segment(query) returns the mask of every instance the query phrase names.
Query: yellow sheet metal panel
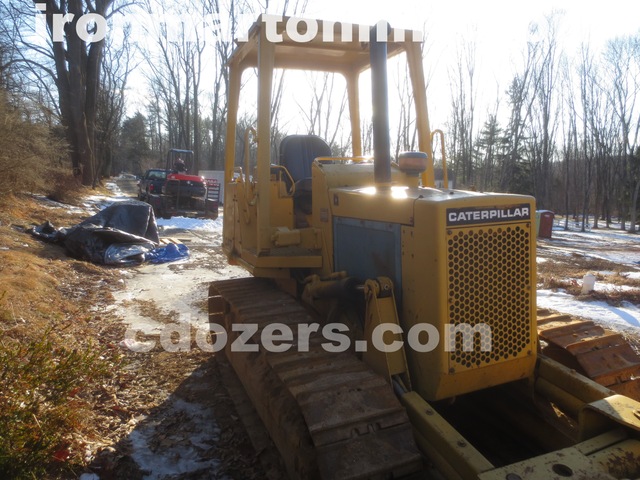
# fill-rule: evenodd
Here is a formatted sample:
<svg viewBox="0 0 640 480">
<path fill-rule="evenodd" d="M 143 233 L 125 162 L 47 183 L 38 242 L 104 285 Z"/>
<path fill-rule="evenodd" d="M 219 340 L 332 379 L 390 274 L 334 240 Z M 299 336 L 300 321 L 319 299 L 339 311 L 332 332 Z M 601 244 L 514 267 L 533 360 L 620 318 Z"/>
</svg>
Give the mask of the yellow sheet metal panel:
<svg viewBox="0 0 640 480">
<path fill-rule="evenodd" d="M 428 400 L 445 398 L 527 377 L 533 373 L 536 356 L 535 307 L 535 235 L 531 235 L 531 214 L 534 210 L 533 199 L 525 196 L 446 191 L 428 188 L 401 188 L 383 193 L 372 187 L 342 187 L 340 183 L 346 175 L 352 181 L 365 183 L 372 171 L 367 166 L 325 165 L 321 167 L 328 200 L 313 207 L 329 209 L 318 226 L 328 231 L 335 227 L 334 218 L 361 222 L 366 228 L 367 222 L 382 222 L 401 226 L 400 265 L 402 287 L 401 320 L 405 336 L 411 374 L 417 379 L 413 387 Z M 315 219 L 323 216 L 322 211 L 314 210 Z"/>
<path fill-rule="evenodd" d="M 360 188 L 345 188 L 331 189 L 329 195 L 333 216 L 352 218 L 362 220 L 369 220 L 409 225 L 413 224 L 413 205 L 415 198 L 407 187 L 393 187 L 389 190 L 385 191 L 380 190 L 373 186 Z"/>
<path fill-rule="evenodd" d="M 271 224 L 273 228 L 283 227 L 290 229 L 294 229 L 293 198 L 290 196 L 282 195 L 282 186 L 285 182 L 278 180 L 270 180 L 270 193 L 271 197 L 270 201 L 271 217 Z"/>
<path fill-rule="evenodd" d="M 453 479 L 457 474 L 461 478 L 469 479 L 474 478 L 481 472 L 495 468 L 482 454 L 430 405 L 415 392 L 408 392 L 400 398 L 406 409 L 414 429 L 418 433 L 417 437 L 426 440 L 424 446 L 431 459 L 440 470 L 453 473 Z"/>
<path fill-rule="evenodd" d="M 407 348 L 407 355 L 415 389 L 428 400 L 440 399 L 530 376 L 533 371 L 536 355 L 535 310 L 535 235 L 531 235 L 531 214 L 534 210 L 531 197 L 460 192 L 451 193 L 432 189 L 420 189 L 427 192 L 415 201 L 413 227 L 406 226 L 402 231 L 403 272 L 403 326 L 405 332 L 420 331 L 419 347 L 433 342 L 434 348 Z M 430 330 L 424 327 L 424 323 L 434 327 Z"/>
<path fill-rule="evenodd" d="M 261 31 L 258 45 L 258 74 L 259 90 L 257 109 L 257 177 L 260 181 L 257 182 L 257 199 L 258 203 L 256 224 L 257 232 L 257 246 L 259 250 L 269 250 L 271 243 L 271 230 L 273 226 L 271 218 L 271 182 L 267 181 L 270 177 L 271 149 L 271 99 L 274 63 L 274 44 L 269 41 L 265 31 Z"/>
<path fill-rule="evenodd" d="M 374 184 L 373 173 L 373 163 L 346 163 L 341 161 L 337 163 L 314 163 L 313 168 L 317 168 L 322 173 L 327 189 L 336 187 L 357 186 L 366 186 Z"/>
<path fill-rule="evenodd" d="M 640 402 L 621 395 L 613 395 L 608 397 L 592 402 L 584 406 L 580 413 L 579 419 L 580 429 L 580 439 L 586 439 L 611 428 L 612 423 L 630 428 L 640 433 Z"/>
<path fill-rule="evenodd" d="M 613 480 L 617 478 L 610 475 L 597 463 L 583 455 L 575 448 L 568 448 L 530 459 L 481 474 L 478 478 L 482 480 L 529 479 L 562 480 L 568 478 L 596 480 Z"/>
<path fill-rule="evenodd" d="M 323 276 L 332 273 L 334 264 L 334 214 L 334 203 L 340 203 L 340 193 L 348 186 L 352 187 L 351 191 L 360 188 L 364 188 L 373 184 L 373 163 L 346 163 L 340 160 L 335 163 L 322 163 L 314 162 L 312 166 L 312 180 L 313 184 L 312 195 L 313 212 L 310 221 L 311 225 L 321 230 L 323 241 Z M 367 219 L 363 214 L 363 210 L 372 216 L 378 216 L 386 210 L 385 198 L 377 201 L 377 206 L 369 205 L 372 195 L 361 196 L 362 203 L 349 212 L 338 209 L 343 216 L 353 215 L 357 218 Z M 395 168 L 392 168 L 392 179 L 399 184 L 405 178 L 404 174 Z M 398 223 L 396 218 L 389 220 L 390 215 L 386 214 L 387 221 Z M 339 190 L 337 198 L 331 193 L 334 189 Z"/>
<path fill-rule="evenodd" d="M 311 252 L 306 252 L 302 249 L 291 247 L 273 248 L 270 255 L 257 255 L 255 250 L 244 249 L 242 253 L 242 259 L 249 264 L 256 268 L 280 268 L 284 269 L 293 268 L 320 268 L 322 265 L 322 257 L 319 253 L 315 255 Z"/>
</svg>

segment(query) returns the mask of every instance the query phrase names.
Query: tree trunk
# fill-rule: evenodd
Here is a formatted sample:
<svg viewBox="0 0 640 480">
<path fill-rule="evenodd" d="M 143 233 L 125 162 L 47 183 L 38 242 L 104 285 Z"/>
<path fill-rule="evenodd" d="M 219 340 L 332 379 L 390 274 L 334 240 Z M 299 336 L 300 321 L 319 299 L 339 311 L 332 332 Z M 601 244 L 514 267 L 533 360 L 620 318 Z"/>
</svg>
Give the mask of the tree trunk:
<svg viewBox="0 0 640 480">
<path fill-rule="evenodd" d="M 76 26 L 78 21 L 84 14 L 84 3 L 80 0 L 70 0 L 66 2 L 57 2 L 53 0 L 46 0 L 47 21 L 56 73 L 55 81 L 58 92 L 60 110 L 70 148 L 70 155 L 74 175 L 80 176 L 83 184 L 89 186 L 93 184 L 95 172 L 95 122 L 100 71 L 100 63 L 104 40 L 92 43 L 88 48 L 86 43 L 77 33 Z M 73 21 L 64 26 L 64 42 L 53 41 L 53 14 L 68 14 L 73 14 Z M 113 0 L 105 0 L 96 3 L 95 13 L 104 18 Z"/>
<path fill-rule="evenodd" d="M 637 202 L 638 196 L 640 192 L 640 179 L 636 181 L 635 186 L 631 202 L 630 211 L 630 221 L 629 232 L 634 234 L 637 230 L 636 225 L 637 218 Z"/>
<path fill-rule="evenodd" d="M 569 210 L 569 206 L 570 194 L 569 195 L 570 187 L 570 177 L 569 158 L 571 154 L 567 153 L 565 159 L 565 182 L 564 203 L 565 219 L 564 230 L 567 231 L 568 229 Z"/>
</svg>

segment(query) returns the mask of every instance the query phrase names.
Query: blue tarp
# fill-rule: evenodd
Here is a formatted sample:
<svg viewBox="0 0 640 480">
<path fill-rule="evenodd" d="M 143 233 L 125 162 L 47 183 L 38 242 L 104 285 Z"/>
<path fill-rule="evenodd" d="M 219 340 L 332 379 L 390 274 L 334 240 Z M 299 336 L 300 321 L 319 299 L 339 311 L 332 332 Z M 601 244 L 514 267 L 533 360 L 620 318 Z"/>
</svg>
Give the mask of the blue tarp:
<svg viewBox="0 0 640 480">
<path fill-rule="evenodd" d="M 146 261 L 156 264 L 169 262 L 178 260 L 189 257 L 189 250 L 187 246 L 183 244 L 176 244 L 170 243 L 168 245 L 154 249 L 146 253 L 144 257 Z"/>
</svg>

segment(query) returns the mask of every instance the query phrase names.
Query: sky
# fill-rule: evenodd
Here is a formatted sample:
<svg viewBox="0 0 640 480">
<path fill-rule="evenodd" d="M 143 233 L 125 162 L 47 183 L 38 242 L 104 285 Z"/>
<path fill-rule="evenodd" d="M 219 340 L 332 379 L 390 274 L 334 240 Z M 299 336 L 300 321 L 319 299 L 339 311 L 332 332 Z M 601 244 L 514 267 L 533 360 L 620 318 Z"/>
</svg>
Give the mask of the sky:
<svg viewBox="0 0 640 480">
<path fill-rule="evenodd" d="M 582 42 L 590 42 L 593 52 L 601 49 L 607 40 L 619 35 L 634 34 L 640 31 L 640 2 L 613 0 L 599 4 L 591 0 L 541 0 L 528 2 L 508 0 L 451 0 L 444 2 L 409 0 L 382 1 L 376 0 L 350 2 L 342 0 L 309 0 L 302 17 L 372 25 L 385 19 L 394 27 L 424 31 L 426 45 L 424 70 L 428 80 L 428 104 L 431 127 L 447 130 L 446 123 L 450 116 L 451 89 L 450 74 L 463 42 L 474 41 L 476 56 L 476 126 L 481 127 L 488 111 L 493 111 L 496 99 L 502 97 L 498 117 L 505 118 L 507 107 L 505 93 L 510 82 L 523 63 L 530 23 L 545 24 L 545 18 L 555 12 L 560 16 L 558 41 L 569 56 L 575 56 Z M 286 133 L 297 133 L 295 124 L 300 122 L 300 112 L 294 102 L 294 112 L 279 126 L 291 129 Z M 298 97 L 306 99 L 307 95 L 302 87 L 305 81 L 297 79 L 293 82 L 296 86 L 289 98 Z M 269 2 L 268 14 L 281 14 L 283 0 Z M 361 104 L 363 119 L 367 113 L 368 105 Z M 295 102 L 300 105 L 308 105 L 307 101 L 296 98 Z M 394 102 L 393 85 L 390 85 L 390 102 Z M 254 20 L 249 16 L 243 20 L 247 23 Z M 295 4 L 296 0 L 289 0 L 290 7 Z"/>
<path fill-rule="evenodd" d="M 546 17 L 555 11 L 562 12 L 561 16 L 559 38 L 569 55 L 574 55 L 582 42 L 589 41 L 597 50 L 609 39 L 619 35 L 638 33 L 640 29 L 640 3 L 629 0 L 613 0 L 602 3 L 591 0 L 540 0 L 527 2 L 510 0 L 451 0 L 443 2 L 412 0 L 349 2 L 342 0 L 309 0 L 303 17 L 358 23 L 373 24 L 380 20 L 388 20 L 393 27 L 418 29 L 425 33 L 428 51 L 425 56 L 425 70 L 430 79 L 429 92 L 429 107 L 433 124 L 442 126 L 448 111 L 448 102 L 437 102 L 437 98 L 449 97 L 448 71 L 462 40 L 474 40 L 476 44 L 476 65 L 479 82 L 479 105 L 493 103 L 497 91 L 503 93 L 517 68 L 521 64 L 531 22 L 543 23 Z M 280 13 L 275 5 L 271 13 Z"/>
<path fill-rule="evenodd" d="M 441 46 L 455 43 L 457 37 L 475 29 L 480 43 L 495 55 L 504 59 L 504 53 L 509 51 L 525 40 L 528 24 L 532 21 L 539 21 L 554 11 L 564 11 L 566 19 L 563 26 L 563 32 L 574 46 L 581 40 L 590 36 L 596 43 L 619 34 L 634 33 L 640 29 L 640 3 L 629 0 L 612 0 L 605 3 L 591 0 L 539 0 L 535 1 L 491 0 L 450 0 L 446 2 L 428 2 L 417 0 L 396 0 L 392 3 L 380 0 L 361 2 L 348 2 L 336 0 L 310 0 L 304 16 L 362 23 L 373 23 L 385 19 L 397 27 L 423 29 L 425 25 L 427 37 Z"/>
<path fill-rule="evenodd" d="M 634 34 L 640 31 L 640 2 L 629 0 L 610 0 L 604 3 L 591 0 L 540 0 L 527 2 L 510 0 L 452 0 L 444 1 L 396 0 L 392 2 L 379 0 L 360 1 L 330 0 L 309 0 L 303 17 L 373 25 L 380 20 L 387 20 L 393 27 L 423 30 L 426 39 L 425 72 L 429 80 L 428 95 L 429 112 L 432 128 L 441 128 L 446 131 L 446 122 L 450 114 L 450 70 L 457 57 L 457 52 L 464 41 L 473 41 L 476 45 L 476 83 L 478 87 L 476 111 L 481 118 L 493 106 L 496 98 L 503 95 L 514 74 L 521 66 L 531 22 L 544 23 L 545 17 L 554 12 L 561 12 L 559 39 L 566 52 L 571 56 L 576 53 L 581 42 L 589 41 L 595 52 L 608 40 L 618 35 Z M 139 109 L 144 111 L 146 95 L 129 103 L 128 115 Z M 281 14 L 283 0 L 271 1 L 268 13 Z M 506 102 L 502 101 L 501 108 L 506 110 Z M 296 4 L 296 0 L 289 0 L 290 5 Z"/>
</svg>

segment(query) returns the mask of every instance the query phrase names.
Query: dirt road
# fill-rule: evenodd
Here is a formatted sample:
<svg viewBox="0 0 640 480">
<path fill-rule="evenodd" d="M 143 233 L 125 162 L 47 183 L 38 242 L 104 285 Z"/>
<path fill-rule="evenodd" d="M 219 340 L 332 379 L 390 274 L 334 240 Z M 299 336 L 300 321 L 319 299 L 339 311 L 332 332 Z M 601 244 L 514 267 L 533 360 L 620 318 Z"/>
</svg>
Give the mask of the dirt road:
<svg viewBox="0 0 640 480">
<path fill-rule="evenodd" d="M 122 176 L 117 178 L 116 183 L 118 187 L 124 195 L 127 195 L 131 197 L 137 197 L 138 189 L 137 184 L 138 180 L 134 177 L 128 177 Z"/>
<path fill-rule="evenodd" d="M 156 479 L 283 478 L 279 467 L 261 461 L 251 444 L 228 391 L 234 389 L 233 377 L 225 361 L 216 354 L 206 351 L 208 345 L 202 342 L 207 332 L 206 296 L 209 282 L 217 279 L 232 278 L 247 275 L 243 270 L 228 266 L 221 251 L 221 230 L 204 232 L 172 226 L 172 222 L 161 220 L 159 224 L 160 237 L 169 237 L 188 246 L 191 256 L 184 261 L 156 265 L 148 264 L 123 271 L 124 288 L 114 293 L 115 301 L 109 312 L 127 325 L 127 332 L 119 344 L 130 357 L 131 383 L 129 389 L 137 393 L 118 400 L 130 428 L 115 444 L 103 449 L 92 466 L 92 471 L 100 478 Z M 120 178 L 117 183 L 122 192 L 134 197 L 137 192 L 135 180 Z"/>
</svg>

